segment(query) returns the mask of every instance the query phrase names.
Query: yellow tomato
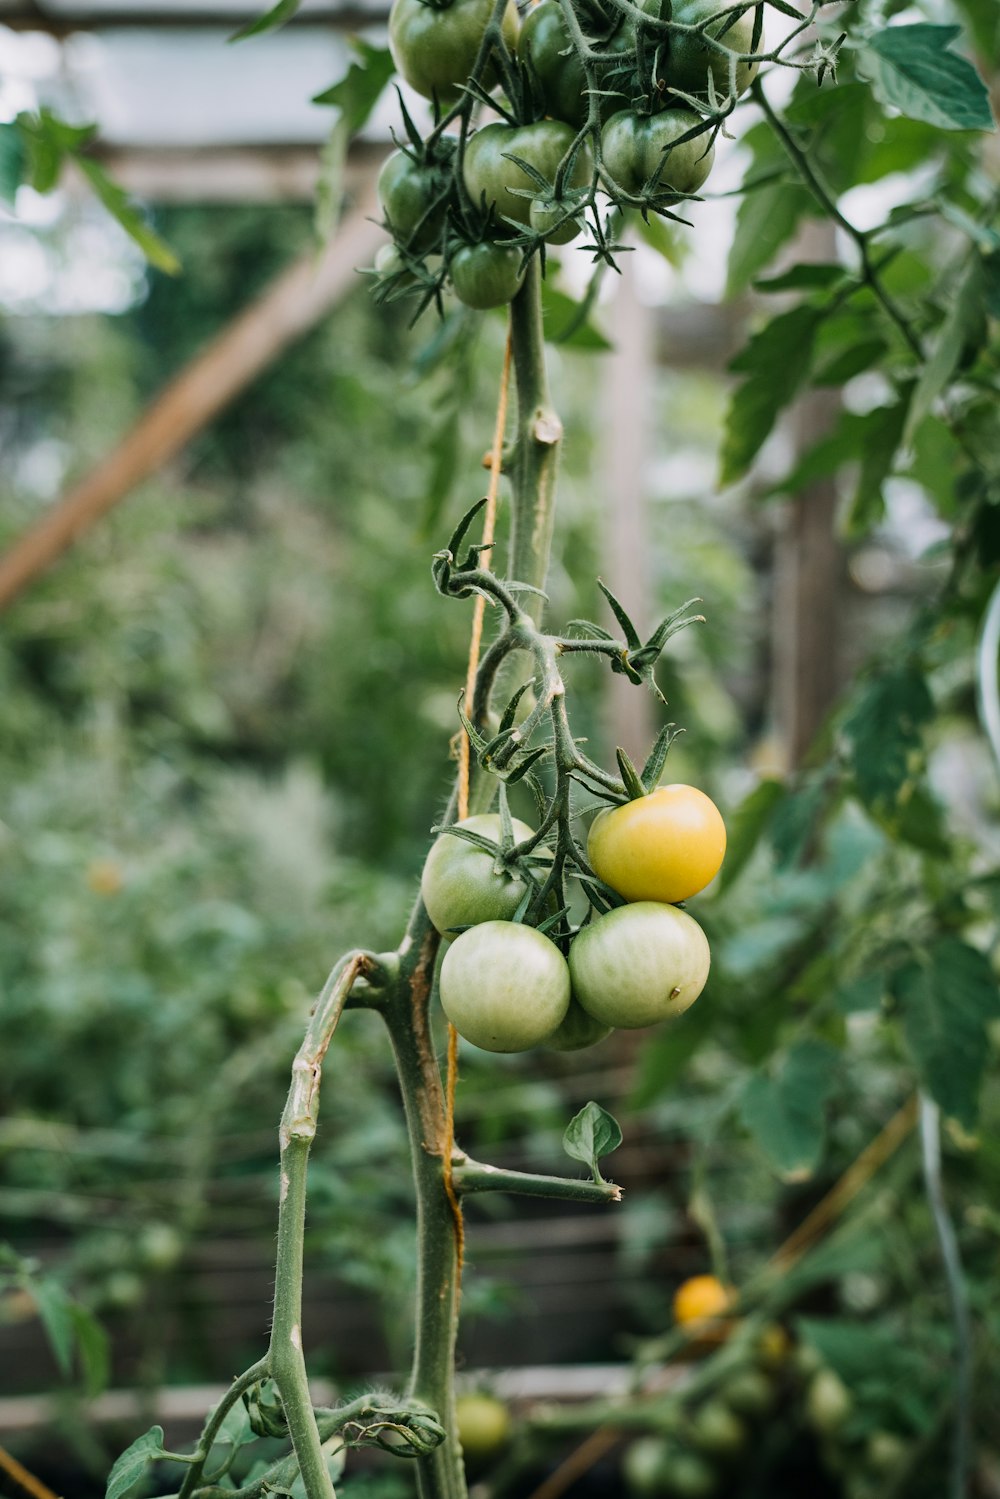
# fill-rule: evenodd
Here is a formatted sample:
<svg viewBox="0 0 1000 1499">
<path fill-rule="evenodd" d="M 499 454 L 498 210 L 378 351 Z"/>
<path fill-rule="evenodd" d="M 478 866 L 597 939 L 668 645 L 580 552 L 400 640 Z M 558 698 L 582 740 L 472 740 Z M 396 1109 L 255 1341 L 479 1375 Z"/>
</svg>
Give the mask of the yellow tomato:
<svg viewBox="0 0 1000 1499">
<path fill-rule="evenodd" d="M 673 1308 L 675 1322 L 681 1327 L 721 1317 L 727 1314 L 732 1298 L 730 1290 L 714 1275 L 707 1274 L 693 1277 L 683 1282 L 675 1294 Z"/>
<path fill-rule="evenodd" d="M 712 800 L 698 789 L 681 783 L 656 788 L 651 794 L 598 814 L 589 831 L 587 855 L 596 875 L 629 902 L 654 901 L 673 904 L 684 900 L 703 889 L 718 874 L 726 849 L 726 832 L 722 817 Z"/>
</svg>

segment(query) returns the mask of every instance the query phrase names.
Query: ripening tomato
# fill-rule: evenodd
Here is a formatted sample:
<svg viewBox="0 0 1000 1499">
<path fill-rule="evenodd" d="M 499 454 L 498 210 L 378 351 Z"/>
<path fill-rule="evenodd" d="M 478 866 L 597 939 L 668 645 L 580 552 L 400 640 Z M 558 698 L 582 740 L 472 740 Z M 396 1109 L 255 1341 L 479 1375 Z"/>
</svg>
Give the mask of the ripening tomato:
<svg viewBox="0 0 1000 1499">
<path fill-rule="evenodd" d="M 713 1274 L 704 1274 L 688 1278 L 678 1288 L 673 1299 L 673 1314 L 676 1324 L 683 1326 L 725 1316 L 732 1302 L 732 1292 Z"/>
<path fill-rule="evenodd" d="M 648 188 L 653 196 L 695 194 L 709 176 L 714 160 L 714 146 L 706 130 L 686 140 L 681 138 L 701 123 L 693 111 L 678 108 L 651 115 L 640 115 L 630 111 L 621 111 L 607 120 L 602 133 L 602 156 L 606 170 L 623 191 L 631 195 L 640 195 Z"/>
<path fill-rule="evenodd" d="M 707 939 L 697 922 L 675 906 L 653 902 L 640 902 L 613 909 L 579 930 L 570 947 L 569 963 L 575 997 L 590 1015 L 608 1025 L 625 1029 L 641 1028 L 681 1014 L 696 1000 L 708 978 L 710 955 Z"/>
<path fill-rule="evenodd" d="M 409 85 L 426 98 L 437 97 L 441 105 L 450 105 L 457 101 L 474 63 L 493 10 L 493 0 L 452 0 L 448 5 L 433 5 L 423 0 L 393 0 L 389 18 L 389 45 L 396 68 Z M 518 29 L 517 10 L 511 0 L 504 13 L 501 32 L 509 50 L 515 49 Z M 485 88 L 494 87 L 497 81 L 495 70 L 489 69 L 483 80 Z"/>
<path fill-rule="evenodd" d="M 685 784 L 660 786 L 648 795 L 599 813 L 591 825 L 587 847 L 588 858 L 596 875 L 628 901 L 682 902 L 703 889 L 719 872 L 726 849 L 726 829 L 716 805 L 701 791 Z"/>
<path fill-rule="evenodd" d="M 439 992 L 445 1014 L 463 1038 L 484 1050 L 503 1053 L 522 1051 L 546 1041 L 564 1020 L 570 1001 L 570 971 L 560 949 L 536 928 L 504 921 L 487 921 L 460 934 L 447 950 L 440 969 Z"/>
</svg>

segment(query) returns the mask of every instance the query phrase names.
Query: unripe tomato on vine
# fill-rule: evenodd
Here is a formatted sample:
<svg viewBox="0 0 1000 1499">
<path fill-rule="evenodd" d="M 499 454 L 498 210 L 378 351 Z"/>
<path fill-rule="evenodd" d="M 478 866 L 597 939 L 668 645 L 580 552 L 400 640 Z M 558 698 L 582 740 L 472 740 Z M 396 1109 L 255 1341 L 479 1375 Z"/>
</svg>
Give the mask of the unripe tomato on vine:
<svg viewBox="0 0 1000 1499">
<path fill-rule="evenodd" d="M 710 964 L 708 939 L 696 921 L 673 905 L 646 901 L 615 908 L 580 929 L 568 950 L 574 997 L 592 1017 L 611 1027 L 626 1029 L 642 1028 L 679 1015 L 695 1001 L 707 980 Z"/>
<path fill-rule="evenodd" d="M 439 988 L 442 1009 L 461 1037 L 482 1049 L 500 1053 L 523 1051 L 546 1041 L 564 1020 L 570 1003 L 570 973 L 559 947 L 535 928 L 506 921 L 489 921 L 465 930 L 450 946 L 441 965 Z"/>
<path fill-rule="evenodd" d="M 560 164 L 574 143 L 577 131 L 560 120 L 542 120 L 529 125 L 512 126 L 499 122 L 490 123 L 474 133 L 467 143 L 464 159 L 465 186 L 474 205 L 526 226 L 530 224 L 532 197 L 520 193 L 539 193 L 538 183 L 512 157 L 525 161 L 550 184 L 554 183 Z M 592 180 L 593 162 L 589 147 L 584 144 L 577 152 L 570 172 L 566 174 L 565 186 L 570 189 L 587 187 Z"/>
<path fill-rule="evenodd" d="M 474 66 L 481 42 L 493 11 L 493 0 L 452 0 L 448 5 L 432 4 L 425 0 L 394 0 L 389 17 L 389 45 L 396 68 L 409 85 L 426 98 L 436 97 L 440 104 L 447 106 L 457 102 Z M 517 11 L 511 0 L 504 11 L 502 30 L 505 43 L 511 51 L 515 47 L 519 25 Z M 494 87 L 498 81 L 495 69 L 490 67 L 482 81 L 485 88 Z"/>
<path fill-rule="evenodd" d="M 510 921 L 528 889 L 528 881 L 516 872 L 496 872 L 496 856 L 484 847 L 447 831 L 441 833 L 430 849 L 421 877 L 421 893 L 429 918 L 438 932 L 446 936 L 451 929 L 492 921 Z M 480 836 L 499 846 L 501 836 L 501 819 L 497 813 L 485 813 L 466 818 L 455 825 L 460 829 Z M 513 836 L 517 842 L 525 842 L 535 831 L 518 819 L 512 819 Z M 551 855 L 542 847 L 536 857 L 543 859 Z"/>
<path fill-rule="evenodd" d="M 668 194 L 684 195 L 696 193 L 707 179 L 714 161 L 714 146 L 707 130 L 683 139 L 700 125 L 699 117 L 688 109 L 677 108 L 650 115 L 641 115 L 629 110 L 612 115 L 602 131 L 602 155 L 605 169 L 625 193 L 637 196 L 648 190 L 653 196 Z"/>
<path fill-rule="evenodd" d="M 449 271 L 454 291 L 461 302 L 473 309 L 482 310 L 503 306 L 510 302 L 520 288 L 525 275 L 520 249 L 486 242 L 459 247 L 450 263 Z"/>
<path fill-rule="evenodd" d="M 761 4 L 749 4 L 742 13 L 717 15 L 723 7 L 715 0 L 673 0 L 670 20 L 684 25 L 697 27 L 714 16 L 719 17 L 705 27 L 703 35 L 696 32 L 676 32 L 671 35 L 666 73 L 669 89 L 699 97 L 707 97 L 709 72 L 712 78 L 717 99 L 729 96 L 731 75 L 735 75 L 735 96 L 740 97 L 756 77 L 759 63 L 740 60 L 740 55 L 761 50 L 761 39 L 754 47 L 754 33 L 762 8 Z M 644 7 L 654 14 L 659 10 L 661 0 L 653 0 Z M 721 44 L 717 46 L 705 38 L 711 38 Z M 737 54 L 735 65 L 730 54 Z"/>
</svg>

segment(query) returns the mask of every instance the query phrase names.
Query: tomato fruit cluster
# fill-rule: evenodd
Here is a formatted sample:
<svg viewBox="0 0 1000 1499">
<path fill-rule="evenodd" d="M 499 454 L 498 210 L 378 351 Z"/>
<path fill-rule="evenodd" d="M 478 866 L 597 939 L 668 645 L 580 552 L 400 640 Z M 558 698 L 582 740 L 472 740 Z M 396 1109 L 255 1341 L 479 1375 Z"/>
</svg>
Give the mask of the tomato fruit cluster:
<svg viewBox="0 0 1000 1499">
<path fill-rule="evenodd" d="M 473 1045 L 496 1052 L 520 1051 L 543 1043 L 559 1050 L 575 1050 L 596 1043 L 614 1029 L 640 1029 L 682 1014 L 702 992 L 710 967 L 709 944 L 699 923 L 674 903 L 703 888 L 720 868 L 725 847 L 725 830 L 716 806 L 698 789 L 673 784 L 597 816 L 591 829 L 587 855 L 596 874 L 628 901 L 584 923 L 568 942 L 568 958 L 556 942 L 525 920 L 541 917 L 542 882 L 552 852 L 538 843 L 530 856 L 534 867 L 522 868 L 501 853 L 501 819 L 496 813 L 473 816 L 441 834 L 430 850 L 421 879 L 422 896 L 431 922 L 451 944 L 441 964 L 439 987 L 443 1010 L 460 1034 Z M 510 828 L 516 844 L 531 842 L 533 829 L 514 819 Z"/>
<path fill-rule="evenodd" d="M 590 217 L 599 255 L 608 258 L 601 202 L 662 212 L 702 188 L 713 166 L 715 138 L 724 117 L 755 78 L 761 46 L 762 0 L 751 0 L 720 17 L 718 0 L 641 0 L 635 13 L 625 14 L 605 0 L 574 0 L 575 22 L 572 26 L 559 0 L 541 0 L 520 20 L 512 0 L 496 22 L 494 0 L 393 0 L 389 21 L 390 47 L 398 72 L 413 89 L 434 103 L 439 123 L 424 142 L 406 118 L 410 141 L 387 160 L 378 187 L 386 225 L 402 258 L 381 270 L 379 285 L 389 291 L 417 291 L 430 301 L 449 285 L 461 302 L 479 310 L 503 305 L 518 293 L 528 259 L 544 246 L 570 243 Z M 476 125 L 474 106 L 499 88 L 502 119 Z"/>
</svg>

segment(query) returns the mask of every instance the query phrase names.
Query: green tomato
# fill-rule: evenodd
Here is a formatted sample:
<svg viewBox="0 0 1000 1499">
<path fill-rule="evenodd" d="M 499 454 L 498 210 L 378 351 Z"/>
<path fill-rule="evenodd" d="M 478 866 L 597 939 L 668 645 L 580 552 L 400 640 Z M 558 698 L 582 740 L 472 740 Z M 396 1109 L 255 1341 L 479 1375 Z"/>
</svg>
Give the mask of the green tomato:
<svg viewBox="0 0 1000 1499">
<path fill-rule="evenodd" d="M 436 246 L 444 228 L 451 173 L 447 166 L 428 166 L 417 161 L 405 151 L 397 150 L 388 157 L 381 168 L 378 179 L 378 195 L 384 216 L 396 242 L 413 253 L 422 254 Z"/>
<path fill-rule="evenodd" d="M 661 1474 L 659 1493 L 670 1499 L 711 1499 L 718 1489 L 718 1476 L 712 1466 L 696 1453 L 679 1450 L 669 1455 Z"/>
<path fill-rule="evenodd" d="M 745 1446 L 748 1434 L 745 1425 L 729 1406 L 720 1399 L 710 1399 L 697 1409 L 689 1425 L 686 1434 L 692 1445 L 705 1455 L 729 1458 L 736 1454 Z"/>
<path fill-rule="evenodd" d="M 660 1476 L 669 1452 L 669 1445 L 661 1439 L 654 1437 L 643 1437 L 628 1444 L 623 1456 L 622 1468 L 629 1494 L 636 1499 L 654 1499 L 660 1492 Z"/>
<path fill-rule="evenodd" d="M 722 16 L 706 28 L 706 34 L 717 39 L 729 51 L 723 51 L 696 34 L 672 33 L 666 72 L 668 88 L 698 97 L 707 97 L 710 72 L 718 99 L 729 96 L 731 88 L 731 61 L 729 53 L 743 54 L 762 50 L 761 40 L 754 48 L 755 14 L 763 8 L 755 3 L 737 16 Z M 687 25 L 696 25 L 719 12 L 723 7 L 714 0 L 674 0 L 671 20 Z M 756 76 L 759 65 L 755 62 L 738 61 L 735 65 L 735 97 L 743 95 Z M 658 8 L 658 0 L 654 0 L 649 9 Z"/>
<path fill-rule="evenodd" d="M 589 102 L 586 74 L 577 56 L 558 0 L 543 0 L 525 16 L 518 40 L 518 56 L 529 67 L 537 81 L 546 113 L 579 128 L 587 122 Z M 628 76 L 634 71 L 635 32 L 632 23 L 626 20 L 619 23 L 610 36 L 587 37 L 594 50 L 614 55 L 595 70 L 595 82 L 600 91 L 598 104 L 601 120 L 606 119 L 617 110 L 627 107 L 633 90 Z"/>
<path fill-rule="evenodd" d="M 763 1371 L 752 1368 L 745 1368 L 735 1372 L 723 1384 L 722 1395 L 728 1406 L 739 1415 L 749 1417 L 762 1417 L 772 1409 L 778 1394 L 773 1383 Z"/>
<path fill-rule="evenodd" d="M 464 161 L 464 182 L 475 206 L 495 207 L 498 216 L 529 226 L 532 198 L 516 195 L 523 190 L 539 193 L 538 184 L 510 156 L 516 156 L 534 168 L 549 184 L 553 184 L 560 163 L 575 139 L 577 132 L 570 126 L 558 120 L 543 120 L 530 125 L 512 126 L 498 122 L 487 125 L 471 136 L 466 147 Z M 569 189 L 587 187 L 592 180 L 593 162 L 589 147 L 585 143 L 577 153 L 572 170 L 564 184 Z"/>
<path fill-rule="evenodd" d="M 700 123 L 694 112 L 677 108 L 646 117 L 627 110 L 613 115 L 602 131 L 602 155 L 606 170 L 627 194 L 642 194 L 649 181 L 652 194 L 694 194 L 709 176 L 714 159 L 714 149 L 706 132 L 682 142 L 681 137 Z"/>
<path fill-rule="evenodd" d="M 597 1020 L 586 1012 L 575 998 L 571 998 L 569 1008 L 564 1019 L 558 1028 L 545 1042 L 546 1047 L 559 1051 L 576 1051 L 590 1046 L 606 1038 L 612 1032 L 612 1027 Z"/>
<path fill-rule="evenodd" d="M 509 922 L 487 921 L 464 932 L 449 946 L 440 969 L 439 990 L 443 1010 L 462 1038 L 485 1050 L 504 1053 L 526 1050 L 547 1040 L 566 1017 L 570 998 L 569 968 L 558 947 L 535 928 Z"/>
<path fill-rule="evenodd" d="M 409 85 L 426 98 L 436 97 L 442 105 L 450 106 L 461 97 L 461 89 L 469 76 L 493 10 L 493 0 L 453 0 L 446 6 L 437 7 L 422 0 L 393 0 L 389 18 L 389 45 L 396 68 Z M 516 45 L 518 22 L 516 7 L 511 0 L 504 13 L 501 32 L 508 49 L 513 50 Z M 482 81 L 486 88 L 494 87 L 497 81 L 495 70 L 490 68 Z"/>
<path fill-rule="evenodd" d="M 838 1433 L 852 1412 L 853 1406 L 852 1396 L 838 1375 L 830 1368 L 822 1367 L 813 1375 L 806 1393 L 806 1414 L 809 1424 L 818 1435 L 830 1437 Z"/>
<path fill-rule="evenodd" d="M 524 278 L 521 250 L 489 243 L 462 246 L 452 258 L 449 269 L 454 290 L 460 301 L 474 309 L 485 310 L 509 304 L 520 288 Z"/>
<path fill-rule="evenodd" d="M 638 902 L 611 910 L 580 930 L 570 946 L 569 962 L 575 997 L 590 1015 L 610 1026 L 627 1029 L 641 1028 L 680 1014 L 696 1000 L 708 978 L 710 962 L 709 946 L 705 934 L 694 919 L 674 906 L 652 902 Z"/>
<path fill-rule="evenodd" d="M 421 895 L 432 924 L 444 936 L 452 929 L 495 920 L 506 921 L 513 917 L 527 888 L 525 878 L 513 873 L 498 873 L 494 871 L 495 856 L 480 847 L 448 832 L 443 832 L 431 847 L 421 876 Z M 499 814 L 475 814 L 456 825 L 498 844 L 502 835 Z M 534 830 L 517 819 L 512 819 L 514 839 L 519 843 L 532 836 Z M 548 850 L 540 849 L 541 857 L 551 856 Z"/>
<path fill-rule="evenodd" d="M 510 1434 L 510 1414 L 506 1405 L 494 1396 L 481 1393 L 466 1393 L 456 1399 L 456 1416 L 459 1439 L 466 1457 L 477 1460 L 493 1456 L 506 1444 Z"/>
<path fill-rule="evenodd" d="M 907 1459 L 910 1449 L 906 1441 L 896 1433 L 882 1429 L 871 1432 L 865 1445 L 864 1458 L 865 1464 L 873 1473 L 883 1477 L 890 1477 L 902 1468 Z"/>
</svg>

